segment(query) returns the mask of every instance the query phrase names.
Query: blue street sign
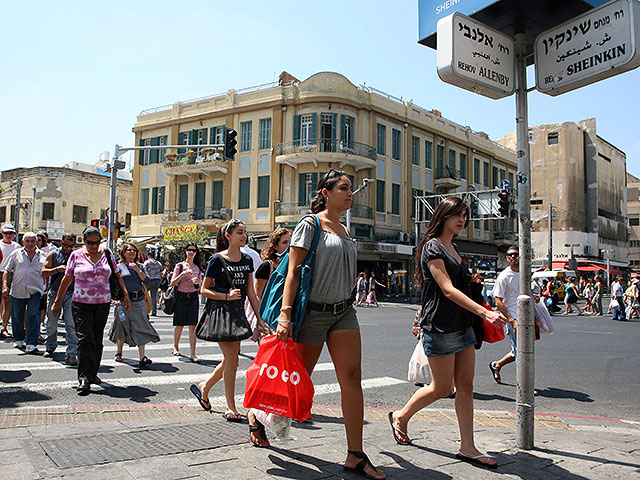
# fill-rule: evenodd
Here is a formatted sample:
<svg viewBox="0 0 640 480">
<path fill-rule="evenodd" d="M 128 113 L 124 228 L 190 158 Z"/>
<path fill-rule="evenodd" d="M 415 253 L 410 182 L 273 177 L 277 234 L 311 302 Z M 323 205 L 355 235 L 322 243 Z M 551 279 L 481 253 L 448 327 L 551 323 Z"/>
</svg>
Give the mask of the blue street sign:
<svg viewBox="0 0 640 480">
<path fill-rule="evenodd" d="M 501 190 L 506 190 L 510 188 L 510 183 L 508 180 L 504 179 L 499 184 L 500 191 Z"/>
<path fill-rule="evenodd" d="M 419 0 L 418 11 L 419 43 L 424 43 L 424 39 L 437 32 L 437 21 L 455 12 L 459 12 L 466 15 L 470 15 L 494 3 L 499 0 Z"/>
</svg>

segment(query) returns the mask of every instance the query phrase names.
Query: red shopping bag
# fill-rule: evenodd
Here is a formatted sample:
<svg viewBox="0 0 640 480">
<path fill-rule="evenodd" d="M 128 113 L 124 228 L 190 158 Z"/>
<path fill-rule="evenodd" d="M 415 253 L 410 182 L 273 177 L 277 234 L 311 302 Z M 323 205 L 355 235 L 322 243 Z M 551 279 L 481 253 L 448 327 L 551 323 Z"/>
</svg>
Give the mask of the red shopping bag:
<svg viewBox="0 0 640 480">
<path fill-rule="evenodd" d="M 290 339 L 285 342 L 278 341 L 276 335 L 270 335 L 261 340 L 258 352 L 253 362 L 246 372 L 246 386 L 243 407 L 248 408 L 254 408 L 286 417 L 295 419 L 301 422 L 311 418 L 311 407 L 313 402 L 314 388 L 309 375 L 295 349 L 295 343 Z"/>
<path fill-rule="evenodd" d="M 505 339 L 504 329 L 501 327 L 497 327 L 491 324 L 487 321 L 483 319 L 483 328 L 484 336 L 483 341 L 489 343 L 495 343 Z M 483 303 L 483 307 L 488 310 L 493 311 L 492 307 L 484 299 Z"/>
</svg>

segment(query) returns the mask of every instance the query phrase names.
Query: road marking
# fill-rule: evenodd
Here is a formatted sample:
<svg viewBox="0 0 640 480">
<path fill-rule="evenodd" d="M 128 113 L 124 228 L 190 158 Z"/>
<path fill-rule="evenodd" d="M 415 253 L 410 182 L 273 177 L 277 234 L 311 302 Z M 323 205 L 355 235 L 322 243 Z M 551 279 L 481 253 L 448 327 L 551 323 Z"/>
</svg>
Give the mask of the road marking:
<svg viewBox="0 0 640 480">
<path fill-rule="evenodd" d="M 571 331 L 574 333 L 578 333 L 595 334 L 608 335 L 612 335 L 612 332 L 605 332 L 591 331 L 573 330 Z"/>
<path fill-rule="evenodd" d="M 110 378 L 102 383 L 107 387 L 125 387 L 134 386 L 141 387 L 165 385 L 198 383 L 205 380 L 210 373 L 202 371 L 202 373 L 190 374 L 170 374 L 170 377 L 165 374 L 151 376 L 130 378 L 130 377 Z M 77 386 L 78 380 L 72 380 L 70 381 L 29 383 L 25 383 L 8 387 L 0 387 L 0 394 L 7 393 L 12 393 L 28 391 L 36 392 L 43 392 L 71 388 Z M 334 367 L 332 362 L 317 364 L 314 371 L 333 371 Z M 245 376 L 247 370 L 238 370 L 236 378 Z"/>
</svg>

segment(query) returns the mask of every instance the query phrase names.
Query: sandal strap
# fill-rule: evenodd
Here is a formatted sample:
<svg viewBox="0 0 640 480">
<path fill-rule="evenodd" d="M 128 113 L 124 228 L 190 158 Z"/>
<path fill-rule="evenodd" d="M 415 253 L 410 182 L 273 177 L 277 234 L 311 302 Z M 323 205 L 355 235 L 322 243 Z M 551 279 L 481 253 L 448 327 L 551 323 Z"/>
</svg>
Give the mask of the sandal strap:
<svg viewBox="0 0 640 480">
<path fill-rule="evenodd" d="M 360 451 L 354 451 L 348 450 L 348 454 L 350 454 L 361 460 L 360 460 L 353 469 L 357 472 L 362 473 L 367 465 L 371 467 L 374 471 L 378 471 L 371 462 L 368 457 L 364 452 Z"/>
</svg>

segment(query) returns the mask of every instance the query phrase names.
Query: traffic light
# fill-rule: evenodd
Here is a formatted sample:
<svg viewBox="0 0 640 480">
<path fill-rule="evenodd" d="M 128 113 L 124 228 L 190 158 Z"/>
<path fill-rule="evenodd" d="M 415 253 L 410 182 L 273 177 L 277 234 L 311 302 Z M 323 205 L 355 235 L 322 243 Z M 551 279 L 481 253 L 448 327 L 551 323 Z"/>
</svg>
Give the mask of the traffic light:
<svg viewBox="0 0 640 480">
<path fill-rule="evenodd" d="M 509 217 L 510 211 L 511 202 L 510 198 L 510 194 L 508 190 L 501 190 L 498 194 L 498 205 L 499 205 L 498 209 L 500 217 Z"/>
<path fill-rule="evenodd" d="M 92 219 L 90 223 L 91 228 L 92 227 L 99 228 L 100 224 L 100 219 Z"/>
<path fill-rule="evenodd" d="M 234 160 L 234 156 L 237 152 L 236 146 L 238 141 L 236 140 L 237 134 L 237 130 L 231 129 L 225 127 L 224 142 L 224 160 Z"/>
<path fill-rule="evenodd" d="M 469 210 L 468 215 L 469 219 L 473 219 L 478 217 L 479 211 L 478 201 L 475 197 L 470 197 L 469 200 Z"/>
<path fill-rule="evenodd" d="M 114 227 L 114 238 L 117 239 L 121 236 L 123 236 L 125 232 L 124 231 L 124 226 L 122 223 L 118 222 L 117 222 Z"/>
</svg>

